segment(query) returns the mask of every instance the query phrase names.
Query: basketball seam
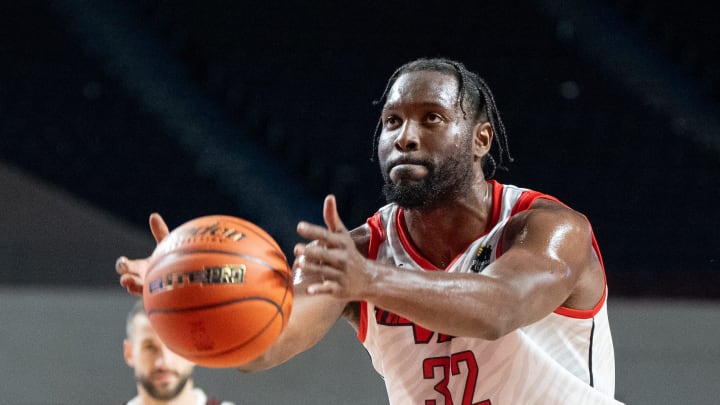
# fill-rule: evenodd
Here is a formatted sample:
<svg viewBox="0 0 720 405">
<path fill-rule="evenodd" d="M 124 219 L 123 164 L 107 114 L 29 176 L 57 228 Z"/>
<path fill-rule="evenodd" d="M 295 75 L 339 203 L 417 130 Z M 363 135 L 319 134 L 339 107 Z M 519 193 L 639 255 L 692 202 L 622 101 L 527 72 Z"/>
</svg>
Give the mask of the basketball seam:
<svg viewBox="0 0 720 405">
<path fill-rule="evenodd" d="M 282 307 L 274 301 L 268 298 L 260 296 L 249 296 L 221 302 L 217 303 L 203 305 L 186 308 L 174 309 L 151 309 L 147 311 L 147 315 L 150 316 L 156 313 L 177 313 L 190 312 L 198 310 L 205 310 L 250 300 L 259 300 L 266 301 L 273 304 L 282 313 Z"/>
<path fill-rule="evenodd" d="M 276 307 L 276 312 L 258 332 L 241 343 L 225 350 L 218 352 L 209 353 L 205 354 L 201 353 L 192 353 L 192 357 L 197 358 L 208 358 L 217 357 L 237 350 L 253 342 L 257 337 L 262 335 L 272 324 L 279 314 L 281 318 L 281 323 L 284 324 L 285 315 L 282 306 L 278 304 L 274 301 L 264 297 L 252 296 L 219 303 L 180 309 L 154 309 L 147 312 L 148 317 L 156 313 L 176 313 L 189 312 L 199 310 L 211 309 L 215 307 L 238 303 L 250 300 L 260 300 L 270 303 Z M 287 287 L 286 292 L 287 295 Z"/>
<path fill-rule="evenodd" d="M 253 342 L 257 337 L 262 335 L 272 324 L 279 314 L 281 318 L 281 323 L 285 322 L 284 321 L 284 315 L 282 309 L 279 309 L 273 317 L 269 319 L 267 323 L 254 335 L 250 337 L 243 342 L 228 349 L 218 352 L 210 354 L 211 353 L 206 354 L 198 353 L 192 355 L 197 358 L 208 358 L 220 356 L 237 350 Z"/>
</svg>

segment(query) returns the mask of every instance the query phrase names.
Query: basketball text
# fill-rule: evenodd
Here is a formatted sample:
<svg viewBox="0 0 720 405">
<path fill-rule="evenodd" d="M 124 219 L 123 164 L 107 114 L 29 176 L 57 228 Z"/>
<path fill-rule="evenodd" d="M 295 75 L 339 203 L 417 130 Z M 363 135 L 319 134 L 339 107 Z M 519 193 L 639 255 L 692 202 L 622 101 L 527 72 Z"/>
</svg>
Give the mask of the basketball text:
<svg viewBox="0 0 720 405">
<path fill-rule="evenodd" d="M 235 229 L 226 227 L 220 224 L 220 222 L 216 222 L 209 225 L 191 228 L 184 230 L 177 238 L 181 240 L 188 238 L 207 236 L 219 238 L 224 238 L 236 242 L 245 238 L 247 235 Z"/>
<path fill-rule="evenodd" d="M 150 281 L 148 285 L 150 293 L 158 293 L 187 286 L 202 284 L 202 285 L 225 284 L 240 284 L 244 283 L 246 267 L 243 263 L 239 265 L 227 265 L 210 267 L 206 267 L 201 270 L 183 273 L 171 273 L 159 278 Z"/>
</svg>

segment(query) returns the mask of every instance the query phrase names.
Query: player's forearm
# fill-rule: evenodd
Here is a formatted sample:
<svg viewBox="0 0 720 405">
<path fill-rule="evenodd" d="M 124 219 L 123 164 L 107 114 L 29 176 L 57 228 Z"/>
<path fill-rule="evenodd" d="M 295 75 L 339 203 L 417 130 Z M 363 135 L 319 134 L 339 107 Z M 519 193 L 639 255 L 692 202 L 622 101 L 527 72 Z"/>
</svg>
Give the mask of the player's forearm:
<svg viewBox="0 0 720 405">
<path fill-rule="evenodd" d="M 518 326 L 514 308 L 518 307 L 517 296 L 508 286 L 490 277 L 476 274 L 449 274 L 444 272 L 422 271 L 409 271 L 374 263 L 374 278 L 367 296 L 367 300 L 384 309 L 406 318 L 423 327 L 438 332 L 455 336 L 469 336 L 487 339 L 497 339 Z"/>
<path fill-rule="evenodd" d="M 328 332 L 342 314 L 346 304 L 338 299 L 326 296 L 319 297 L 305 295 L 302 288 L 296 288 L 296 295 L 288 324 L 275 343 L 259 357 L 252 361 L 238 367 L 238 371 L 251 372 L 265 370 L 280 365 L 317 344 Z"/>
<path fill-rule="evenodd" d="M 238 370 L 242 372 L 255 372 L 269 369 L 279 365 L 289 360 L 304 350 L 302 346 L 297 344 L 301 342 L 292 343 L 292 339 L 284 339 L 283 336 L 287 334 L 287 330 L 280 335 L 280 336 L 276 342 L 257 358 L 250 362 L 237 367 Z"/>
</svg>

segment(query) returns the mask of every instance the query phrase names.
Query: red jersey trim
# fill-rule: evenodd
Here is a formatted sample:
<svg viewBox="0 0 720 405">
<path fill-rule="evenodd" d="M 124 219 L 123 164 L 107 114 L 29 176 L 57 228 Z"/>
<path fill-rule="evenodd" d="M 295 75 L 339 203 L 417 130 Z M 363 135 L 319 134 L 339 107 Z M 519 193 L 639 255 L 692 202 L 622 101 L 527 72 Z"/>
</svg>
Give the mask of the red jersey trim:
<svg viewBox="0 0 720 405">
<path fill-rule="evenodd" d="M 380 212 L 378 210 L 372 217 L 368 218 L 367 223 L 370 230 L 370 239 L 368 249 L 368 259 L 376 260 L 380 245 L 386 239 L 386 235 Z M 367 310 L 367 301 L 360 301 L 360 316 L 357 334 L 357 338 L 364 344 L 367 334 L 368 317 Z"/>
<path fill-rule="evenodd" d="M 579 310 L 563 306 L 558 307 L 554 312 L 563 316 L 579 319 L 588 319 L 594 317 L 600 310 L 606 298 L 607 292 L 607 280 L 605 274 L 604 264 L 595 235 L 592 232 L 592 246 L 599 259 L 606 285 L 601 298 L 594 308 L 589 310 Z M 511 212 L 511 216 L 515 215 L 521 212 L 528 210 L 535 201 L 540 198 L 550 200 L 569 208 L 568 206 L 555 197 L 532 190 L 526 190 L 521 195 L 514 206 Z M 498 258 L 502 253 L 502 247 L 499 242 L 497 249 Z M 501 234 L 500 241 L 504 238 Z"/>
<path fill-rule="evenodd" d="M 494 180 L 488 180 L 487 183 L 492 186 L 492 196 L 491 219 L 487 225 L 485 230 L 480 237 L 484 236 L 486 234 L 493 228 L 496 226 L 499 220 L 502 206 L 503 185 Z"/>
<path fill-rule="evenodd" d="M 533 203 L 534 203 L 536 199 L 541 198 L 553 201 L 565 206 L 563 203 L 556 198 L 536 191 L 530 190 L 523 191 L 513 207 L 511 211 L 510 216 L 511 217 L 521 212 L 528 210 Z M 497 248 L 497 255 L 498 257 L 502 255 L 503 251 L 501 243 L 504 238 L 505 229 L 503 229 L 503 233 L 500 238 Z"/>
<path fill-rule="evenodd" d="M 441 270 L 426 259 L 416 250 L 405 230 L 404 212 L 402 208 L 398 208 L 396 220 L 396 228 L 402 245 L 413 260 L 425 270 L 434 271 Z"/>
<path fill-rule="evenodd" d="M 380 212 L 378 212 L 370 218 L 368 218 L 367 223 L 370 229 L 371 234 L 370 239 L 368 250 L 368 258 L 374 261 L 377 257 L 378 251 L 381 244 L 385 239 L 386 237 L 384 226 L 382 222 Z"/>
<path fill-rule="evenodd" d="M 421 255 L 415 248 L 405 230 L 405 225 L 403 212 L 402 208 L 397 208 L 396 227 L 402 245 L 414 261 L 424 269 L 430 271 L 444 270 L 437 267 Z M 498 223 L 502 207 L 502 203 L 503 185 L 494 180 L 487 181 L 492 187 L 492 203 L 490 220 L 482 234 L 478 235 L 479 238 L 485 235 Z M 446 268 L 449 268 L 462 256 L 462 252 L 450 262 Z"/>
<path fill-rule="evenodd" d="M 511 216 L 523 211 L 528 210 L 532 204 L 536 199 L 541 198 L 553 201 L 565 206 L 565 205 L 555 197 L 531 190 L 525 190 L 521 195 L 513 207 L 511 212 Z"/>
<path fill-rule="evenodd" d="M 607 285 L 604 290 L 601 298 L 594 308 L 589 310 L 579 310 L 566 307 L 562 306 L 558 307 L 554 312 L 559 315 L 577 319 L 589 319 L 594 317 L 601 309 L 606 299 L 607 293 Z"/>
<path fill-rule="evenodd" d="M 360 308 L 359 323 L 358 327 L 357 336 L 358 340 L 362 343 L 364 343 L 366 339 L 367 335 L 368 324 L 367 303 L 366 301 L 360 301 Z"/>
<path fill-rule="evenodd" d="M 562 306 L 555 310 L 555 313 L 569 317 L 579 319 L 588 319 L 594 317 L 601 309 L 607 298 L 607 281 L 603 259 L 598 244 L 593 231 L 592 235 L 592 245 L 600 263 L 605 283 L 605 288 L 602 297 L 594 308 L 590 310 L 578 310 Z"/>
</svg>

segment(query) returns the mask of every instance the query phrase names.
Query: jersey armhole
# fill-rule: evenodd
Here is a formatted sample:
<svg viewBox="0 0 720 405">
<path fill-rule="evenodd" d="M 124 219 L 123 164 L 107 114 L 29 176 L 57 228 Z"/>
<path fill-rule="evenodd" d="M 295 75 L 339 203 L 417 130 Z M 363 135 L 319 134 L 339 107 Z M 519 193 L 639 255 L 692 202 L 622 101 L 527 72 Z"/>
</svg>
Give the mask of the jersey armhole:
<svg viewBox="0 0 720 405">
<path fill-rule="evenodd" d="M 604 269 L 604 264 L 593 232 L 592 239 L 593 248 L 598 256 L 605 280 L 605 286 L 603 294 L 601 298 L 594 308 L 587 310 L 579 310 L 562 306 L 558 307 L 553 312 L 559 315 L 577 319 L 588 319 L 594 317 L 601 309 L 606 299 L 607 293 L 607 282 Z M 532 204 L 539 198 L 550 200 L 567 207 L 568 206 L 555 197 L 532 190 L 526 190 L 521 195 L 513 207 L 511 213 L 512 216 L 529 209 Z M 501 242 L 504 238 L 501 236 L 498 246 L 498 256 L 502 254 L 502 249 Z"/>
<path fill-rule="evenodd" d="M 368 320 L 367 315 L 368 317 L 367 310 L 367 302 L 362 300 L 359 304 L 360 307 L 359 322 L 357 333 L 357 337 L 360 342 L 364 344 L 367 334 Z"/>
<path fill-rule="evenodd" d="M 377 256 L 380 245 L 385 240 L 386 236 L 384 228 L 382 221 L 380 212 L 378 212 L 370 218 L 368 218 L 367 223 L 371 233 L 370 238 L 368 249 L 368 259 L 375 260 Z"/>
<path fill-rule="evenodd" d="M 368 249 L 368 259 L 375 260 L 377 256 L 381 243 L 385 240 L 386 236 L 380 212 L 376 212 L 372 217 L 368 218 L 367 223 L 371 233 Z M 367 311 L 367 301 L 360 301 L 360 307 L 359 322 L 357 336 L 360 342 L 364 343 L 367 335 L 368 316 Z"/>
<path fill-rule="evenodd" d="M 589 310 L 579 310 L 562 306 L 558 307 L 554 312 L 555 313 L 566 317 L 578 319 L 589 319 L 594 317 L 602 308 L 606 300 L 607 294 L 607 284 L 604 289 L 603 294 L 601 298 L 594 308 Z"/>
<path fill-rule="evenodd" d="M 565 205 L 554 197 L 532 190 L 524 190 L 521 194 L 513 206 L 509 217 L 511 217 L 521 212 L 528 210 L 533 203 L 539 198 L 550 200 Z M 504 237 L 504 228 L 497 245 L 497 256 L 502 255 L 503 251 L 502 241 Z"/>
<path fill-rule="evenodd" d="M 513 207 L 510 216 L 512 216 L 518 213 L 529 209 L 532 204 L 539 198 L 550 200 L 562 205 L 567 206 L 555 197 L 532 190 L 523 191 Z"/>
</svg>

